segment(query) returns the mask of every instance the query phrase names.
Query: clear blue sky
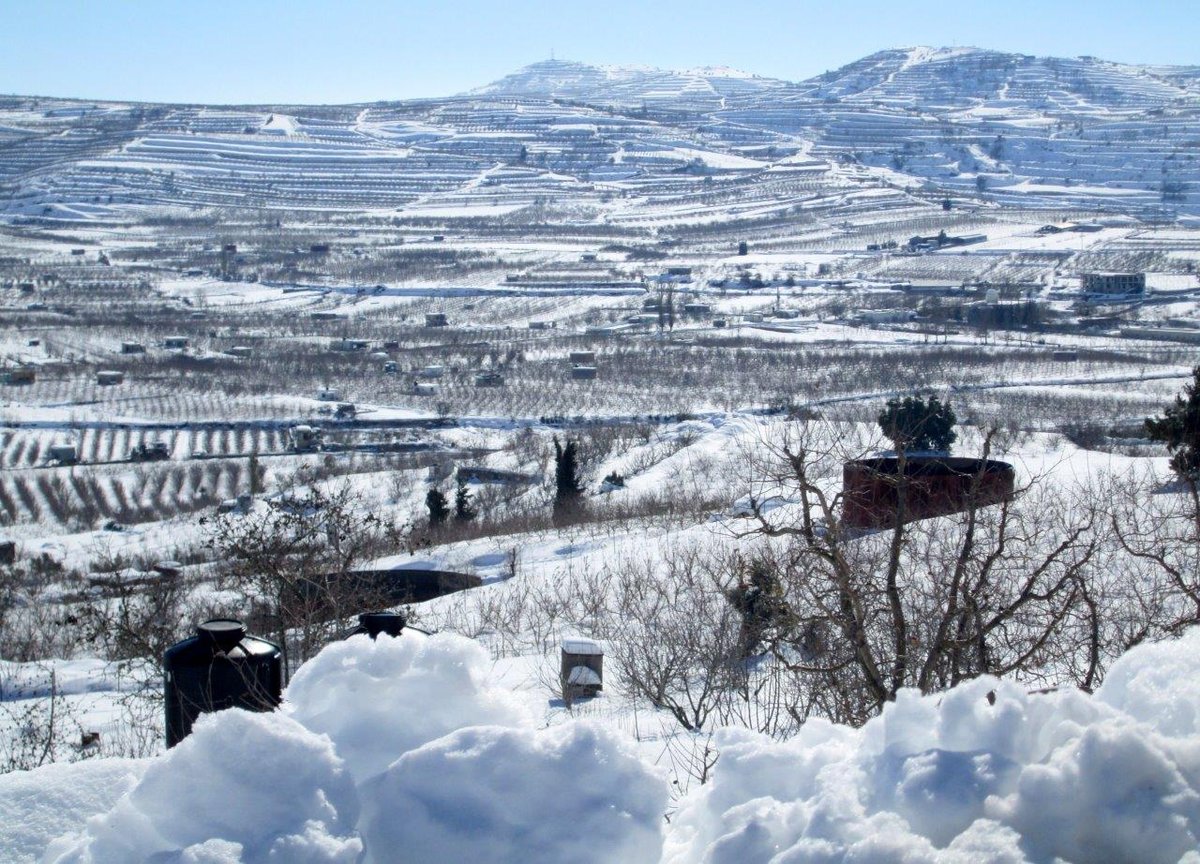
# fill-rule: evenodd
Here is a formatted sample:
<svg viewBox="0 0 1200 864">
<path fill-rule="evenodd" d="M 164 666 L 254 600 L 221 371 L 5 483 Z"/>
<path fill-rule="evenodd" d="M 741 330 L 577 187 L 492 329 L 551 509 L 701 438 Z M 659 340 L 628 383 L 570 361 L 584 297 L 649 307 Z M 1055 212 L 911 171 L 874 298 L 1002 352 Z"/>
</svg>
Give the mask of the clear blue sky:
<svg viewBox="0 0 1200 864">
<path fill-rule="evenodd" d="M 641 64 L 670 68 L 722 64 L 773 77 L 799 81 L 883 48 L 914 45 L 969 45 L 1042 55 L 1093 55 L 1122 62 L 1200 64 L 1200 0 L 989 0 L 982 2 L 750 0 L 714 2 L 707 0 L 610 0 L 603 2 L 528 0 L 407 0 L 287 0 L 0 0 L 0 93 L 211 103 L 284 102 L 329 103 L 446 95 L 476 87 L 549 55 L 592 63 Z"/>
</svg>

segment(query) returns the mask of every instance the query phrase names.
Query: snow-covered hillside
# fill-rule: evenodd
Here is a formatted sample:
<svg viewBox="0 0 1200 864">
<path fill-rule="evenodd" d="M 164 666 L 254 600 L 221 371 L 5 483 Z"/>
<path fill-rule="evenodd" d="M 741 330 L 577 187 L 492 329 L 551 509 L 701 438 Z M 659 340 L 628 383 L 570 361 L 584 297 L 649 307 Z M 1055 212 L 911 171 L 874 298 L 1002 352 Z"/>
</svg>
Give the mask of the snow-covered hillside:
<svg viewBox="0 0 1200 864">
<path fill-rule="evenodd" d="M 224 207 L 290 211 L 497 214 L 549 199 L 573 211 L 573 220 L 600 225 L 623 216 L 630 198 L 641 198 L 651 213 L 682 195 L 728 193 L 733 182 L 742 196 L 765 203 L 782 197 L 774 171 L 794 172 L 798 154 L 808 161 L 807 190 L 837 191 L 848 185 L 880 185 L 975 197 L 1010 206 L 1072 205 L 1168 216 L 1199 211 L 1200 168 L 1191 151 L 1200 134 L 1200 91 L 1192 68 L 1126 66 L 1093 58 L 1040 58 L 967 48 L 883 51 L 808 81 L 791 83 L 712 66 L 679 72 L 648 68 L 602 67 L 558 59 L 536 63 L 469 93 L 447 99 L 351 106 L 209 107 L 104 103 L 9 97 L 0 104 L 0 219 L 144 216 L 146 207 Z M 857 175 L 833 171 L 839 165 L 863 170 Z"/>
</svg>

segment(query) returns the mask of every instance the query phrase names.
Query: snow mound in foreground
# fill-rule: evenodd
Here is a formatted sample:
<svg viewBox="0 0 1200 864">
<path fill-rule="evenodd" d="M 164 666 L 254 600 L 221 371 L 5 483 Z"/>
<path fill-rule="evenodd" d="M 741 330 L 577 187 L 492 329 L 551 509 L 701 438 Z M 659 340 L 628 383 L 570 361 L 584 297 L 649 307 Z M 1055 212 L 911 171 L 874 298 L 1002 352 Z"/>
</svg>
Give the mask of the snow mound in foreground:
<svg viewBox="0 0 1200 864">
<path fill-rule="evenodd" d="M 474 725 L 528 726 L 533 724 L 524 707 L 510 691 L 489 684 L 492 662 L 476 642 L 449 633 L 429 638 L 406 630 L 397 638 L 383 638 L 373 641 L 363 635 L 330 645 L 299 669 L 286 691 L 285 712 L 309 729 L 329 736 L 358 783 L 383 771 L 404 753 L 458 729 Z"/>
<path fill-rule="evenodd" d="M 1200 627 L 1175 642 L 1136 648 L 1115 664 L 1096 696 L 1070 691 L 1031 695 L 1015 683 L 984 677 L 931 697 L 908 691 L 860 730 L 813 720 L 787 743 L 733 729 L 719 734 L 720 757 L 709 781 L 681 799 L 668 827 L 666 782 L 618 731 L 579 721 L 540 731 L 512 697 L 489 682 L 487 655 L 458 636 L 353 639 L 327 649 L 296 676 L 283 711 L 263 716 L 230 711 L 202 719 L 191 738 L 150 764 L 131 791 L 74 835 L 55 841 L 42 860 L 53 862 L 352 862 L 463 862 L 731 864 L 1045 862 L 1200 862 Z M 76 771 L 96 771 L 95 763 L 30 772 L 21 782 L 42 782 L 49 802 Z M 0 860 L 19 848 L 0 825 Z"/>
<path fill-rule="evenodd" d="M 0 862 L 37 861 L 50 839 L 66 832 L 79 831 L 86 816 L 108 811 L 123 794 L 134 786 L 149 760 L 110 758 L 47 765 L 35 771 L 19 771 L 0 776 Z"/>
<path fill-rule="evenodd" d="M 936 696 L 921 697 L 910 690 L 859 731 L 811 721 L 794 740 L 780 743 L 745 732 L 725 732 L 713 781 L 685 799 L 672 824 L 665 860 L 674 864 L 751 864 L 755 862 L 905 862 L 909 864 L 966 864 L 973 861 L 1018 862 L 1200 862 L 1200 698 L 1200 628 L 1177 642 L 1134 649 L 1114 665 L 1096 698 L 1074 691 L 1034 695 L 1009 682 L 983 677 Z"/>
<path fill-rule="evenodd" d="M 106 814 L 89 820 L 83 838 L 53 843 L 43 860 L 65 864 L 124 864 L 147 861 L 173 861 L 212 864 L 231 862 L 304 862 L 308 864 L 354 864 L 362 850 L 361 841 L 352 835 L 359 811 L 352 780 L 326 737 L 314 734 L 285 716 L 231 710 L 200 718 L 190 736 L 148 768 L 137 785 Z"/>
<path fill-rule="evenodd" d="M 486 862 L 501 864 L 610 862 L 614 864 L 654 864 L 661 856 L 663 814 L 667 803 L 666 787 L 613 732 L 581 722 L 538 732 L 487 727 L 462 730 L 403 756 L 384 773 L 361 787 L 365 807 L 360 827 L 371 864 L 398 862 Z"/>
</svg>

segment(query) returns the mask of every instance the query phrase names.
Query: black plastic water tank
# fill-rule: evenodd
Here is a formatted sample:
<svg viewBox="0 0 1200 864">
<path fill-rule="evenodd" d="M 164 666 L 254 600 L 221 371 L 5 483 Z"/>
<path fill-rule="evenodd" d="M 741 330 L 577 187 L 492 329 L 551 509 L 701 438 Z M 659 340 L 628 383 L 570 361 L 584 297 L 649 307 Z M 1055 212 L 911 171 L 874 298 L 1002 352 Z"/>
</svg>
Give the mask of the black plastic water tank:
<svg viewBox="0 0 1200 864">
<path fill-rule="evenodd" d="M 164 686 L 167 747 L 172 747 L 189 734 L 199 714 L 237 707 L 252 711 L 271 711 L 280 704 L 282 685 L 281 651 L 274 643 L 246 634 L 245 626 L 238 620 L 215 619 L 199 624 L 196 635 L 171 646 L 164 654 Z"/>
<path fill-rule="evenodd" d="M 394 612 L 372 612 L 359 614 L 359 626 L 347 635 L 354 635 L 365 634 L 374 639 L 382 633 L 394 637 L 399 635 L 405 626 L 406 620 L 403 614 Z"/>
</svg>

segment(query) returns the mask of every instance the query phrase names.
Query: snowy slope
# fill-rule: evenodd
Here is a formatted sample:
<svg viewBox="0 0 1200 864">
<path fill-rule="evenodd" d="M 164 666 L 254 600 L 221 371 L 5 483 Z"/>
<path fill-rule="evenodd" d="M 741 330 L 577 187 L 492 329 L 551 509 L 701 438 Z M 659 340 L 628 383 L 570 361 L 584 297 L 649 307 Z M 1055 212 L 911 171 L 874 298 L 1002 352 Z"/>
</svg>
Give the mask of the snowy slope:
<svg viewBox="0 0 1200 864">
<path fill-rule="evenodd" d="M 1034 57 L 968 48 L 904 48 L 880 52 L 808 81 L 792 83 L 719 67 L 674 71 L 637 67 L 605 67 L 557 59 L 536 63 L 470 93 L 446 99 L 354 106 L 212 108 L 9 98 L 0 105 L 0 218 L 135 219 L 148 208 L 226 207 L 321 212 L 504 213 L 550 198 L 595 225 L 621 216 L 629 198 L 670 199 L 713 194 L 699 185 L 709 176 L 755 184 L 737 194 L 765 203 L 853 183 L 908 187 L 965 196 L 985 194 L 1006 207 L 1084 206 L 1160 217 L 1200 211 L 1200 165 L 1191 152 L 1200 136 L 1200 87 L 1195 67 L 1133 67 L 1093 58 Z M 869 169 L 868 173 L 805 178 L 781 191 L 741 158 L 790 172 L 798 155 L 819 167 L 842 165 Z"/>
</svg>

